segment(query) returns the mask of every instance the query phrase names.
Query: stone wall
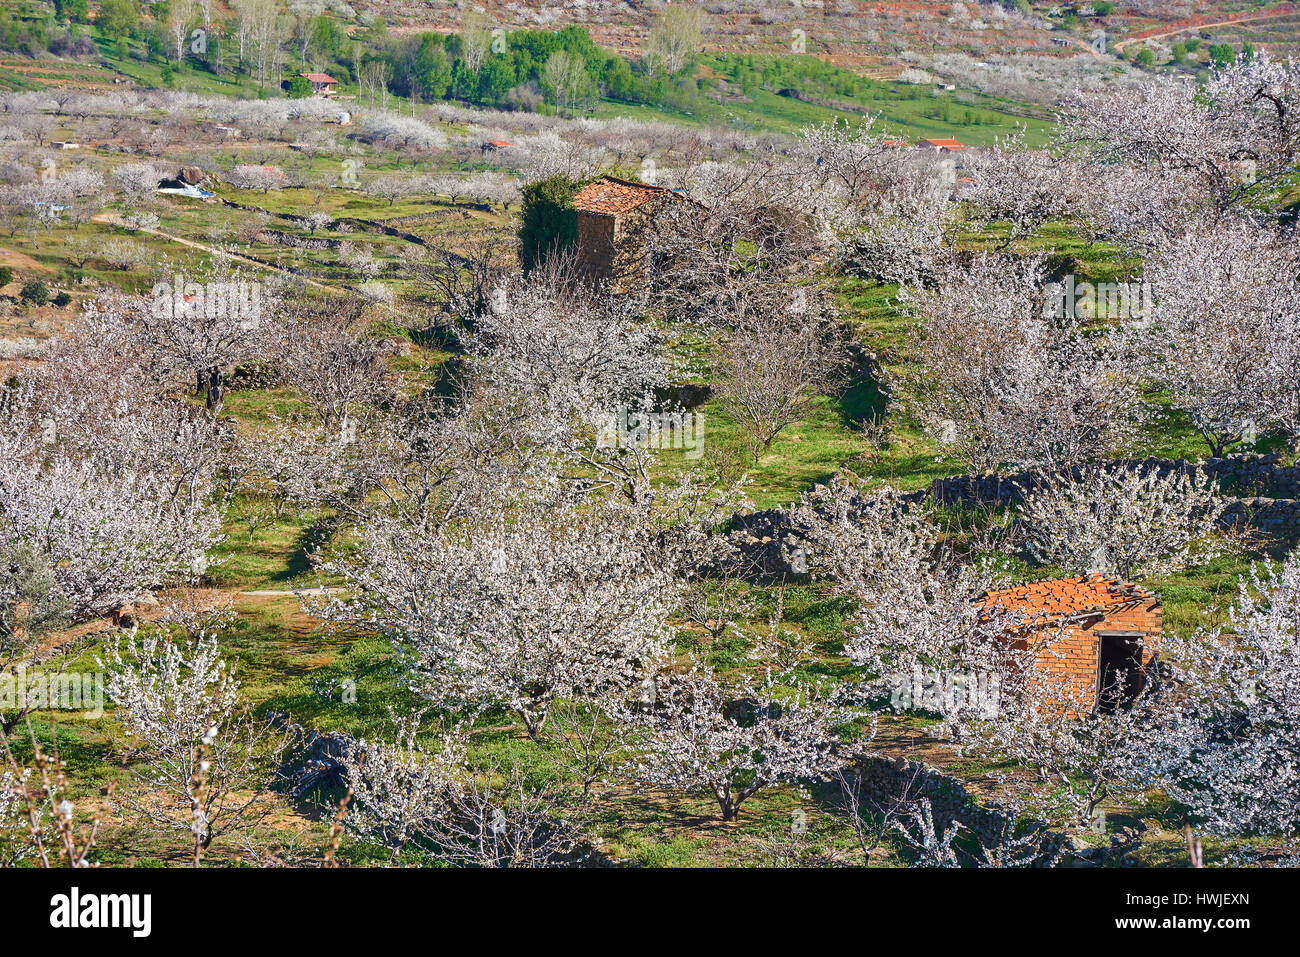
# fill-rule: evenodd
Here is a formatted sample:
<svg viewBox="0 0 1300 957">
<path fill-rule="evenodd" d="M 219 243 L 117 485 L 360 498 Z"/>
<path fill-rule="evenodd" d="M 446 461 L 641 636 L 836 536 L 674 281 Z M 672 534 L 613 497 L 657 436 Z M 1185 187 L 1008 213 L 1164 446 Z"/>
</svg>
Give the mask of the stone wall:
<svg viewBox="0 0 1300 957">
<path fill-rule="evenodd" d="M 1278 499 L 1300 499 L 1300 466 L 1286 466 L 1278 455 L 1236 455 L 1197 462 L 1155 458 L 1116 461 L 1102 466 L 1108 469 L 1157 469 L 1162 473 L 1180 471 L 1195 475 L 1205 475 L 1218 480 L 1224 493 Z M 1031 490 L 1047 479 L 1067 475 L 1079 477 L 1082 468 L 1076 467 L 1058 472 L 1028 471 L 1005 475 L 991 473 L 948 477 L 933 481 L 930 491 L 932 497 L 943 503 L 973 505 L 1003 505 L 1017 501 L 1022 490 Z"/>
<path fill-rule="evenodd" d="M 615 217 L 579 210 L 576 217 L 577 227 L 576 245 L 577 265 L 584 275 L 594 279 L 608 280 L 613 273 L 615 250 Z"/>
<path fill-rule="evenodd" d="M 996 806 L 980 804 L 959 779 L 927 765 L 900 757 L 868 756 L 860 760 L 848 771 L 861 784 L 861 796 L 867 807 L 880 813 L 893 809 L 900 804 L 924 798 L 929 801 L 936 829 L 946 833 L 956 821 L 986 845 L 992 845 L 1015 826 L 1015 820 Z M 1043 851 L 1050 858 L 1064 854 L 1068 845 L 1064 835 L 1044 832 Z"/>
<path fill-rule="evenodd" d="M 730 541 L 739 551 L 739 560 L 745 574 L 761 580 L 778 580 L 790 582 L 808 581 L 810 574 L 803 533 L 792 524 L 789 511 L 781 509 L 770 509 L 763 511 L 733 516 Z"/>
<path fill-rule="evenodd" d="M 1300 466 L 1287 466 L 1275 455 L 1244 455 L 1194 462 L 1167 459 L 1119 460 L 1102 467 L 1116 469 L 1142 469 L 1154 467 L 1164 472 L 1182 470 L 1218 479 L 1225 494 L 1224 507 L 1218 519 L 1223 528 L 1244 527 L 1258 529 L 1278 544 L 1290 548 L 1300 544 Z M 786 509 L 772 509 L 733 516 L 731 540 L 740 550 L 742 560 L 760 579 L 794 582 L 807 581 L 809 573 L 806 539 Z M 952 505 L 996 507 L 1018 503 L 1022 489 L 1032 489 L 1050 475 L 1041 471 L 1028 471 L 1005 476 L 993 474 L 956 476 L 935 480 L 929 489 L 903 496 L 904 500 L 919 502 L 929 500 Z M 1068 472 L 1077 477 L 1081 470 L 1076 467 Z M 1246 497 L 1232 497 L 1233 491 Z"/>
<path fill-rule="evenodd" d="M 1229 500 L 1219 518 L 1219 523 L 1225 527 L 1244 526 L 1260 530 L 1270 538 L 1288 547 L 1300 544 L 1300 499 L 1294 498 L 1279 499 L 1256 497 Z"/>
</svg>

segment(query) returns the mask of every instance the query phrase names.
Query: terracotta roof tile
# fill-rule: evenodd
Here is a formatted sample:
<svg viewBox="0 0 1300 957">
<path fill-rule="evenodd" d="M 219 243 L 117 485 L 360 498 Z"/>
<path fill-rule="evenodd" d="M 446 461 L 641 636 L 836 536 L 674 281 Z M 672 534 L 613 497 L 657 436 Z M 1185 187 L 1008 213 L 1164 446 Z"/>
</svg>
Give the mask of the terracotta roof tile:
<svg viewBox="0 0 1300 957">
<path fill-rule="evenodd" d="M 665 188 L 636 183 L 609 176 L 604 176 L 579 190 L 574 199 L 575 208 L 581 211 L 605 215 L 618 215 L 638 207 L 662 194 L 672 192 Z"/>
<path fill-rule="evenodd" d="M 1031 615 L 1071 616 L 1086 612 L 1105 611 L 1144 601 L 1152 600 L 1155 596 L 1135 584 L 1096 574 L 1092 575 L 1042 581 L 987 592 L 981 599 L 982 604 Z"/>
</svg>

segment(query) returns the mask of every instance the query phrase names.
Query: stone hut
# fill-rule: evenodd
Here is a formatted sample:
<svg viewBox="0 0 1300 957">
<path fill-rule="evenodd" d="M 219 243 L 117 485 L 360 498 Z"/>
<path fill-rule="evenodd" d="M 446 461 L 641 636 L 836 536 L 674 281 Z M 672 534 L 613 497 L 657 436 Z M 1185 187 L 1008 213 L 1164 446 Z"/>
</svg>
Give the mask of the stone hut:
<svg viewBox="0 0 1300 957">
<path fill-rule="evenodd" d="M 1142 688 L 1159 647 L 1162 630 L 1162 605 L 1157 597 L 1135 584 L 1095 574 L 1033 583 L 987 592 L 980 601 L 985 605 L 1021 614 L 1031 623 L 1025 641 L 1044 640 L 1051 635 L 1051 653 L 1043 656 L 1040 664 L 1052 686 L 1051 697 L 1060 697 L 1068 712 L 1080 714 L 1113 708 L 1133 698 Z"/>
<path fill-rule="evenodd" d="M 577 222 L 576 251 L 578 268 L 587 278 L 607 284 L 613 292 L 631 292 L 644 283 L 647 265 L 645 245 L 646 227 L 659 209 L 678 195 L 669 189 L 630 181 L 606 175 L 583 187 L 574 197 Z"/>
</svg>

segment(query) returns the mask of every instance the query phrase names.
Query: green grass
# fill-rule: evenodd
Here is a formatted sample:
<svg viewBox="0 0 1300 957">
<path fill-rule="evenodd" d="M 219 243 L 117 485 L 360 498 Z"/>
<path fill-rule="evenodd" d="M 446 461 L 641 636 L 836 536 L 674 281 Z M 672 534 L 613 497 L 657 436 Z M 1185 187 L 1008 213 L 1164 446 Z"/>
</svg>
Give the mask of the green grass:
<svg viewBox="0 0 1300 957">
<path fill-rule="evenodd" d="M 862 80 L 867 93 L 845 100 L 846 109 L 825 106 L 763 89 L 755 90 L 751 96 L 719 103 L 706 99 L 690 110 L 603 100 L 595 112 L 598 117 L 617 117 L 691 125 L 717 125 L 758 132 L 794 133 L 803 127 L 837 119 L 857 123 L 864 114 L 878 114 L 892 134 L 913 140 L 953 137 L 970 146 L 991 146 L 997 138 L 1023 127 L 1030 145 L 1042 145 L 1047 139 L 1052 123 L 1025 113 L 1025 107 L 978 94 L 961 92 L 962 100 L 953 100 L 953 94 L 936 94 L 929 88 Z M 979 124 L 966 122 L 967 112 L 980 118 Z"/>
<path fill-rule="evenodd" d="M 255 529 L 251 535 L 247 524 L 241 523 L 238 510 L 241 505 L 253 505 L 252 501 L 240 500 L 225 524 L 226 540 L 214 551 L 219 562 L 208 575 L 217 587 L 247 590 L 282 589 L 315 584 L 308 557 L 311 550 L 323 543 L 319 523 L 327 516 L 317 513 L 298 513 L 288 509 L 268 526 Z"/>
<path fill-rule="evenodd" d="M 930 84 L 915 85 L 862 78 L 809 56 L 784 55 L 751 57 L 739 54 L 713 53 L 702 56 L 695 76 L 708 88 L 686 106 L 634 104 L 604 101 L 598 106 L 597 116 L 619 116 L 692 125 L 720 125 L 744 130 L 789 133 L 834 119 L 856 123 L 864 114 L 877 115 L 894 135 L 912 139 L 954 137 L 972 146 L 987 146 L 1019 127 L 1025 129 L 1028 141 L 1036 146 L 1044 142 L 1054 122 L 1039 108 L 970 91 L 941 91 Z M 749 85 L 742 91 L 737 79 L 741 75 Z"/>
</svg>

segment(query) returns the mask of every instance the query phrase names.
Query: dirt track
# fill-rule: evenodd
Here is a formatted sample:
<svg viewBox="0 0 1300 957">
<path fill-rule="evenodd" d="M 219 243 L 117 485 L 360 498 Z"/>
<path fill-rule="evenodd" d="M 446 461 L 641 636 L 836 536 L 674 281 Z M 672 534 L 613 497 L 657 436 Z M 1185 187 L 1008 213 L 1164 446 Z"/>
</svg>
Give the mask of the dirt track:
<svg viewBox="0 0 1300 957">
<path fill-rule="evenodd" d="M 1123 50 L 1127 45 L 1161 39 L 1190 31 L 1211 29 L 1219 27 L 1279 18 L 1289 14 L 1282 12 L 1273 12 L 1264 14 L 1245 17 L 1228 17 L 1208 23 L 1191 24 L 1158 33 L 1140 37 L 1133 37 L 1116 41 L 1111 48 L 1116 51 Z"/>
</svg>

